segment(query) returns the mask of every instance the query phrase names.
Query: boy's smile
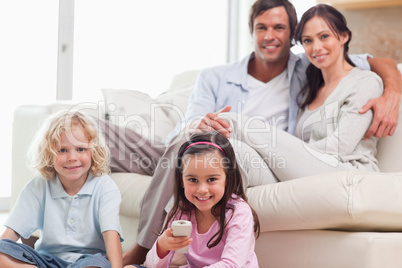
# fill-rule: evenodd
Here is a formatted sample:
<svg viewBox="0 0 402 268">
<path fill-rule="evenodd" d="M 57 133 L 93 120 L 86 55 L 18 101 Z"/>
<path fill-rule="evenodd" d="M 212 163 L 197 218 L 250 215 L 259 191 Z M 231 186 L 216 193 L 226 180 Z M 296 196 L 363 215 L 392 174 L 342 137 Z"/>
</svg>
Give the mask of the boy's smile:
<svg viewBox="0 0 402 268">
<path fill-rule="evenodd" d="M 91 152 L 89 148 L 89 140 L 84 133 L 81 127 L 75 125 L 71 131 L 67 130 L 63 131 L 61 134 L 60 148 L 58 148 L 58 154 L 54 164 L 54 167 L 63 186 L 68 194 L 72 195 L 76 194 L 85 182 L 91 165 Z"/>
</svg>

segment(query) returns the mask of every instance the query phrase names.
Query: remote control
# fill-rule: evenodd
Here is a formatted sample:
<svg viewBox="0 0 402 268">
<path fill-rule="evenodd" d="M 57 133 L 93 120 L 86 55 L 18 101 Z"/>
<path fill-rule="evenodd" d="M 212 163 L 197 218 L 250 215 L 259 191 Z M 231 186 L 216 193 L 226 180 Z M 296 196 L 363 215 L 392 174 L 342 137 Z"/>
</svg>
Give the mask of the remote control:
<svg viewBox="0 0 402 268">
<path fill-rule="evenodd" d="M 192 225 L 190 221 L 184 220 L 176 220 L 172 222 L 172 224 L 173 236 L 177 237 L 182 236 L 190 237 L 192 230 Z M 177 250 L 175 251 L 178 253 L 187 253 L 188 251 L 188 246 L 185 247 Z"/>
</svg>

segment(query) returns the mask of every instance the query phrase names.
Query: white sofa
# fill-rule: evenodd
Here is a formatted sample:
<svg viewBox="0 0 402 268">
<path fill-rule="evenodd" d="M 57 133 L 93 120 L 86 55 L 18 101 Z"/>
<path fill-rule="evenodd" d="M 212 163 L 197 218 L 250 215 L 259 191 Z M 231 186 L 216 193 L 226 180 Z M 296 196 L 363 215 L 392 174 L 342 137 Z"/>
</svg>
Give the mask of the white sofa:
<svg viewBox="0 0 402 268">
<path fill-rule="evenodd" d="M 259 215 L 261 226 L 261 234 L 255 245 L 260 267 L 285 268 L 369 268 L 402 267 L 402 113 L 398 128 L 394 136 L 381 139 L 378 146 L 378 158 L 382 173 L 371 173 L 350 171 L 300 178 L 291 181 L 251 188 L 247 190 L 250 202 Z M 127 126 L 146 135 L 162 140 L 173 127 L 185 109 L 197 72 L 193 71 L 176 76 L 169 91 L 154 99 L 145 94 L 136 91 L 103 89 L 105 100 L 92 103 L 54 103 L 46 105 L 27 105 L 19 107 L 15 110 L 13 128 L 12 181 L 12 204 L 14 204 L 23 185 L 33 176 L 33 171 L 26 166 L 25 154 L 33 135 L 45 117 L 62 108 L 84 110 L 90 114 L 103 117 L 105 110 L 111 120 L 131 119 L 125 121 Z M 124 236 L 123 249 L 126 250 L 135 240 L 140 210 L 139 205 L 145 190 L 152 177 L 130 173 L 114 173 L 110 174 L 121 190 L 122 202 L 120 213 Z"/>
</svg>

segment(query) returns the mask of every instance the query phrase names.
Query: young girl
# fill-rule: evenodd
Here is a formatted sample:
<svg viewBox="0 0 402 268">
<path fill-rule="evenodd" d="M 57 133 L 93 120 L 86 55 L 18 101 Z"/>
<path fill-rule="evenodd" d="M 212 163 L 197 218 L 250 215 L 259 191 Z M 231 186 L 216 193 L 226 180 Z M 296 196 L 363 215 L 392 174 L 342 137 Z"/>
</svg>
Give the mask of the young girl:
<svg viewBox="0 0 402 268">
<path fill-rule="evenodd" d="M 30 181 L 23 189 L 5 224 L 6 228 L 0 239 L 0 267 L 22 267 L 122 267 L 121 230 L 119 219 L 119 209 L 121 198 L 119 190 L 116 185 L 108 175 L 109 169 L 108 164 L 109 154 L 104 140 L 101 136 L 96 126 L 89 118 L 78 112 L 69 112 L 61 111 L 48 118 L 31 147 L 30 152 L 33 157 L 33 165 L 41 174 Z M 33 249 L 26 245 L 15 242 L 21 237 L 28 238 L 36 229 L 40 229 L 40 237 Z"/>
<path fill-rule="evenodd" d="M 167 216 L 163 232 L 147 255 L 146 262 L 147 267 L 168 267 L 176 250 L 189 245 L 189 252 L 185 254 L 188 262 L 188 267 L 258 267 L 257 257 L 254 251 L 255 243 L 255 234 L 259 235 L 259 223 L 257 215 L 249 205 L 242 185 L 242 181 L 233 149 L 227 139 L 217 132 L 193 134 L 188 142 L 182 145 L 178 154 L 174 195 L 174 204 Z M 192 232 L 190 238 L 182 237 L 172 237 L 171 221 L 180 219 L 192 221 Z"/>
</svg>

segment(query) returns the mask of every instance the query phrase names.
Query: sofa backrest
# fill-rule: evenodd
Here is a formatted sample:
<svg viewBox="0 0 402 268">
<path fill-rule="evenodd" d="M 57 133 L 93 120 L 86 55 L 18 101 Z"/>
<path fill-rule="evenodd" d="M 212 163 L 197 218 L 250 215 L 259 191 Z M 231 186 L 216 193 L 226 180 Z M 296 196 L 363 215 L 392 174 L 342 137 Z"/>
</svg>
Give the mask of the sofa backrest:
<svg viewBox="0 0 402 268">
<path fill-rule="evenodd" d="M 381 172 L 402 172 L 402 111 L 401 107 L 400 107 L 399 122 L 396 130 L 393 136 L 389 136 L 385 138 L 380 138 L 378 144 L 377 149 L 378 147 L 377 156 L 378 162 Z"/>
<path fill-rule="evenodd" d="M 26 166 L 26 161 L 25 156 L 33 135 L 41 124 L 44 118 L 58 110 L 62 109 L 70 109 L 74 107 L 78 110 L 100 117 L 105 113 L 105 108 L 97 103 L 84 103 L 78 104 L 57 102 L 53 104 L 45 106 L 37 105 L 26 105 L 18 107 L 14 112 L 12 154 L 12 194 L 11 204 L 14 204 L 16 198 L 20 190 L 27 181 L 32 177 L 33 171 Z M 164 118 L 158 124 L 165 131 L 154 131 L 161 135 L 160 139 L 163 140 L 164 136 L 168 134 L 180 118 L 175 107 L 180 109 L 184 113 L 188 102 L 188 98 L 191 93 L 193 84 L 199 71 L 192 71 L 188 73 L 180 74 L 174 78 L 171 86 L 168 90 L 169 94 L 162 94 L 155 99 L 148 102 L 166 103 L 173 105 L 163 109 L 163 115 L 156 118 Z M 380 170 L 383 172 L 402 172 L 402 166 L 400 162 L 402 157 L 402 110 L 400 108 L 399 123 L 395 133 L 392 137 L 380 138 L 378 145 L 378 151 L 377 156 L 379 163 Z M 140 108 L 129 101 L 129 106 L 123 108 L 131 109 Z M 107 107 L 110 103 L 105 97 L 105 103 Z M 398 67 L 402 73 L 402 64 L 398 64 Z M 113 103 L 119 108 L 118 101 Z M 128 96 L 124 95 L 124 98 L 114 98 L 117 99 L 124 99 Z M 139 96 L 135 94 L 135 99 Z M 146 103 L 144 100 L 139 100 Z M 130 112 L 126 109 L 125 112 Z"/>
<path fill-rule="evenodd" d="M 162 143 L 173 128 L 183 117 L 188 103 L 188 99 L 193 89 L 194 84 L 199 72 L 198 70 L 194 70 L 178 74 L 173 79 L 168 91 L 153 99 L 147 94 L 133 90 L 127 90 L 105 89 L 103 90 L 106 106 L 112 103 L 117 107 L 114 111 L 115 114 L 123 115 L 128 118 L 131 115 L 143 115 L 144 123 L 140 124 L 132 124 L 134 131 L 144 131 L 141 133 L 149 136 L 146 138 L 154 138 Z M 402 167 L 396 159 L 402 156 L 402 108 L 400 113 L 398 126 L 394 135 L 379 140 L 377 158 L 379 162 L 379 167 L 382 172 L 402 172 Z M 160 111 L 154 107 L 157 104 L 162 105 Z M 147 117 L 150 113 L 152 109 L 154 117 L 150 118 Z M 402 73 L 402 62 L 398 67 Z"/>
<path fill-rule="evenodd" d="M 382 172 L 402 172 L 402 156 L 402 108 L 400 105 L 399 116 L 399 120 L 397 128 L 393 136 L 389 136 L 385 138 L 381 138 L 379 141 L 378 146 L 377 158 L 379 163 L 379 167 Z M 398 64 L 398 69 L 402 72 L 402 63 Z"/>
</svg>

